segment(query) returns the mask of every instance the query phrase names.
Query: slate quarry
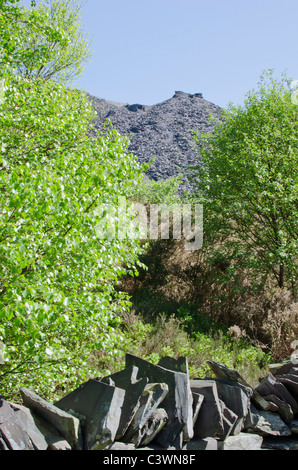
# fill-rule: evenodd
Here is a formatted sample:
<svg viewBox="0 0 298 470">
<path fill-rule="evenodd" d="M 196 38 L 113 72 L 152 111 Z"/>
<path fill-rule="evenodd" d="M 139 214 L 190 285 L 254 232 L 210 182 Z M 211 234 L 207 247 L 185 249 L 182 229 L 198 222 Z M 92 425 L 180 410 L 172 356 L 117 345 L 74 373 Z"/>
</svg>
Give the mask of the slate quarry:
<svg viewBox="0 0 298 470">
<path fill-rule="evenodd" d="M 23 404 L 13 403 L 0 396 L 0 450 L 98 450 L 121 451 L 148 450 L 152 451 L 175 450 L 195 451 L 208 450 L 298 450 L 298 367 L 289 360 L 282 364 L 272 366 L 267 376 L 260 379 L 259 384 L 253 388 L 235 371 L 216 361 L 207 361 L 213 376 L 190 380 L 187 359 L 183 357 L 177 358 L 163 357 L 157 365 L 127 353 L 125 368 L 106 377 L 97 377 L 87 381 L 54 403 L 49 403 L 32 391 L 24 387 L 20 389 Z"/>
<path fill-rule="evenodd" d="M 129 137 L 130 143 L 128 150 L 134 153 L 141 163 L 148 162 L 151 158 L 155 158 L 154 165 L 146 172 L 149 178 L 155 180 L 166 179 L 177 175 L 181 171 L 186 175 L 187 166 L 197 163 L 197 148 L 190 131 L 196 131 L 203 134 L 214 131 L 215 121 L 209 118 L 218 119 L 222 108 L 204 99 L 201 93 L 191 94 L 176 90 L 172 98 L 151 106 L 136 104 L 131 105 L 112 102 L 89 95 L 93 109 L 97 112 L 97 117 L 94 123 L 96 129 L 101 130 L 106 120 L 110 121 L 115 129 L 121 134 Z M 183 185 L 185 189 L 190 187 L 185 176 L 183 176 Z"/>
</svg>

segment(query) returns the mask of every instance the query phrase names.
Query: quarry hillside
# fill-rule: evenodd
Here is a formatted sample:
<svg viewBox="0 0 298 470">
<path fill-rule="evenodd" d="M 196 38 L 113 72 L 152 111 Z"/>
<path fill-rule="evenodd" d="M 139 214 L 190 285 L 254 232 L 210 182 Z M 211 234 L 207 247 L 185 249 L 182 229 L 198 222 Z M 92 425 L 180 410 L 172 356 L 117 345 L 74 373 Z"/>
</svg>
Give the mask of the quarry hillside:
<svg viewBox="0 0 298 470">
<path fill-rule="evenodd" d="M 89 95 L 93 108 L 98 113 L 94 128 L 101 129 L 107 119 L 111 121 L 115 129 L 122 135 L 127 135 L 130 139 L 129 151 L 133 152 L 138 158 L 141 163 L 148 162 L 151 158 L 155 158 L 154 164 L 147 172 L 148 177 L 154 180 L 165 179 L 178 175 L 179 171 L 185 171 L 188 165 L 194 164 L 196 160 L 195 153 L 195 144 L 190 131 L 197 131 L 201 133 L 207 133 L 214 129 L 215 123 L 209 117 L 218 118 L 221 111 L 220 107 L 204 99 L 201 93 L 190 94 L 180 91 L 176 91 L 172 98 L 151 106 L 139 104 L 123 104 L 110 101 Z"/>
</svg>

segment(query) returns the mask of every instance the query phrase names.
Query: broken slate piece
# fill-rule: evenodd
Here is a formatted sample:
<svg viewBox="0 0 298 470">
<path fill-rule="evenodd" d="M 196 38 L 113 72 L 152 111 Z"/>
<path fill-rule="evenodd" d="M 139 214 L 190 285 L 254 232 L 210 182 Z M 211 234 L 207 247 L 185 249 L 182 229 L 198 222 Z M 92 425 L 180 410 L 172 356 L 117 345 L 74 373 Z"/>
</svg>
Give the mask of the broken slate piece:
<svg viewBox="0 0 298 470">
<path fill-rule="evenodd" d="M 195 425 L 197 419 L 199 414 L 200 409 L 202 405 L 204 398 L 204 396 L 199 394 L 199 393 L 192 392 L 193 400 L 193 425 Z"/>
<path fill-rule="evenodd" d="M 257 390 L 252 388 L 242 376 L 236 370 L 232 369 L 225 365 L 216 361 L 212 360 L 206 360 L 209 366 L 217 378 L 222 379 L 227 379 L 233 382 L 237 382 L 250 389 L 252 389 L 252 394 L 251 401 L 260 409 L 266 411 L 270 411 L 270 405 L 260 394 Z"/>
<path fill-rule="evenodd" d="M 103 449 L 109 445 L 114 441 L 119 426 L 122 407 L 125 395 L 125 391 L 121 389 L 98 381 L 98 380 L 91 379 L 55 403 L 56 407 L 67 412 L 80 419 L 83 437 L 83 446 L 84 450 L 98 450 Z"/>
<path fill-rule="evenodd" d="M 22 405 L 16 404 L 16 405 L 11 403 L 10 405 L 12 408 L 20 423 L 23 430 L 27 433 L 30 438 L 35 450 L 47 450 L 48 444 L 43 434 L 37 426 L 34 420 L 33 415 L 30 409 Z M 59 437 L 62 438 L 62 436 Z"/>
<path fill-rule="evenodd" d="M 294 397 L 290 393 L 284 385 L 271 374 L 269 372 L 268 376 L 261 380 L 255 389 L 257 391 L 266 398 L 267 395 L 275 395 L 282 400 L 288 403 L 291 407 L 294 414 L 298 413 L 298 404 Z"/>
<path fill-rule="evenodd" d="M 290 361 L 286 361 L 279 363 L 275 364 L 271 364 L 269 367 L 269 371 L 272 375 L 276 376 L 277 375 L 281 375 L 289 373 L 293 366 L 293 363 Z"/>
<path fill-rule="evenodd" d="M 297 402 L 298 400 L 298 375 L 291 373 L 287 374 L 281 375 L 276 375 L 276 379 L 284 385 L 290 393 L 295 399 Z"/>
<path fill-rule="evenodd" d="M 213 380 L 196 379 L 190 381 L 190 385 L 192 392 L 200 394 L 204 397 L 197 419 L 194 426 L 194 437 L 197 438 L 218 437 L 222 438 L 225 434 L 223 420 L 222 411 L 215 381 Z"/>
<path fill-rule="evenodd" d="M 297 436 L 298 432 L 298 420 L 294 420 L 292 421 L 291 421 L 288 425 L 290 429 L 292 434 L 296 434 Z"/>
<path fill-rule="evenodd" d="M 35 450 L 72 450 L 70 445 L 63 437 L 53 425 L 36 415 L 28 408 L 22 405 L 16 404 L 11 404 L 11 406 L 18 417 L 23 428 L 29 436 L 31 440 Z"/>
<path fill-rule="evenodd" d="M 119 441 L 124 435 L 132 421 L 134 416 L 138 409 L 141 397 L 148 382 L 148 378 L 144 377 L 138 380 L 136 379 L 138 370 L 136 366 L 132 366 L 99 380 L 104 383 L 108 383 L 108 380 L 112 380 L 116 387 L 120 388 L 125 390 L 125 394 L 119 426 L 116 435 L 115 439 Z"/>
<path fill-rule="evenodd" d="M 184 430 L 185 426 L 190 427 L 189 420 L 192 419 L 192 399 L 190 402 L 188 377 L 186 373 L 166 369 L 158 365 L 155 365 L 133 355 L 126 354 L 126 366 L 136 365 L 139 369 L 138 377 L 148 377 L 150 383 L 166 383 L 169 390 L 162 403 L 162 407 L 168 415 L 168 420 L 166 424 L 157 436 L 155 440 L 162 447 L 166 448 L 174 441 L 177 434 Z"/>
<path fill-rule="evenodd" d="M 18 418 L 9 404 L 4 398 L 0 396 L 0 438 L 1 442 L 0 447 L 4 450 L 34 450 L 34 447 L 32 443 L 30 438 L 26 432 L 22 427 L 21 423 Z"/>
<path fill-rule="evenodd" d="M 213 450 L 218 450 L 218 445 L 219 441 L 217 439 L 213 438 L 208 438 L 200 439 L 194 438 L 191 440 L 183 446 L 183 450 L 195 451 L 198 450 L 210 450 L 215 451 Z"/>
<path fill-rule="evenodd" d="M 253 434 L 247 433 L 239 433 L 238 435 L 232 436 L 227 437 L 223 442 L 219 443 L 219 450 L 261 450 L 263 439 L 261 436 Z"/>
<path fill-rule="evenodd" d="M 267 400 L 276 405 L 277 409 L 276 411 L 284 422 L 287 423 L 291 422 L 294 418 L 294 415 L 291 406 L 287 403 L 279 398 L 275 395 L 267 395 L 266 398 Z"/>
<path fill-rule="evenodd" d="M 176 361 L 176 359 L 168 356 L 164 356 L 159 362 L 158 365 L 166 369 L 179 372 L 183 372 L 187 375 L 188 395 L 188 399 L 189 403 L 192 403 L 193 399 L 192 393 L 190 389 L 189 374 L 188 361 L 186 357 L 179 357 Z M 186 424 L 183 430 L 183 440 L 186 441 L 190 440 L 193 436 L 193 410 L 191 406 L 187 407 L 189 413 Z"/>
<path fill-rule="evenodd" d="M 231 410 L 230 410 L 222 400 L 219 400 L 221 406 L 223 423 L 224 430 L 224 434 L 225 438 L 229 436 L 232 432 L 235 432 L 236 427 L 239 420 L 238 416 Z"/>
<path fill-rule="evenodd" d="M 247 431 L 258 434 L 262 436 L 277 436 L 282 437 L 291 435 L 291 432 L 289 428 L 280 417 L 277 413 L 268 412 L 262 411 L 255 409 L 253 409 L 254 422 L 251 426 L 251 428 L 248 428 Z"/>
<path fill-rule="evenodd" d="M 187 358 L 183 357 L 179 357 L 176 361 L 176 359 L 169 356 L 164 356 L 166 357 L 162 357 L 158 363 L 158 365 L 166 369 L 174 371 L 181 372 L 188 374 L 189 374 Z"/>
<path fill-rule="evenodd" d="M 140 445 L 146 431 L 146 424 L 148 420 L 159 405 L 164 399 L 168 392 L 168 388 L 167 384 L 153 384 L 149 383 L 151 384 L 146 385 L 140 400 L 138 409 L 134 416 L 132 421 L 129 427 L 122 440 L 125 442 L 129 442 L 134 443 L 136 447 Z"/>
<path fill-rule="evenodd" d="M 168 416 L 165 410 L 161 408 L 157 408 L 151 415 L 149 419 L 147 421 L 144 427 L 143 432 L 143 436 L 144 436 L 140 444 L 142 446 L 146 446 L 154 440 L 155 436 L 159 433 L 166 423 L 168 419 Z"/>
<path fill-rule="evenodd" d="M 35 393 L 24 387 L 21 387 L 20 391 L 24 405 L 32 411 L 39 417 L 53 425 L 70 445 L 74 450 L 81 449 L 82 445 L 82 438 L 81 434 L 80 421 L 75 417 L 43 399 Z"/>
<path fill-rule="evenodd" d="M 223 379 L 217 378 L 215 381 L 217 388 L 219 398 L 224 402 L 228 409 L 232 411 L 237 417 L 234 427 L 231 434 L 238 434 L 244 429 L 245 425 L 245 419 L 249 413 L 250 407 L 250 402 L 252 395 L 252 389 L 245 386 L 240 383 L 227 379 Z"/>
</svg>

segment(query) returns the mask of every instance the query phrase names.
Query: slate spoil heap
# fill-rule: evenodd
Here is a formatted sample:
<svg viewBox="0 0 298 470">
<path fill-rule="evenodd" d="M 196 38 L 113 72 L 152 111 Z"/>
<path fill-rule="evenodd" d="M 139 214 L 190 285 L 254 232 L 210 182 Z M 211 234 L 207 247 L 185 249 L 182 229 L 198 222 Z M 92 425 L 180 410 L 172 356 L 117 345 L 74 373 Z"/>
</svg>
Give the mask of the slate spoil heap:
<svg viewBox="0 0 298 470">
<path fill-rule="evenodd" d="M 184 174 L 182 180 L 184 189 L 190 189 L 186 176 L 187 166 L 197 164 L 197 158 L 196 154 L 197 148 L 190 131 L 196 131 L 202 134 L 213 132 L 215 125 L 215 120 L 220 118 L 221 112 L 220 107 L 204 99 L 201 93 L 190 94 L 180 91 L 176 91 L 172 98 L 151 106 L 137 104 L 127 105 L 106 100 L 89 95 L 92 106 L 97 115 L 94 124 L 96 129 L 102 130 L 105 122 L 109 120 L 118 132 L 129 137 L 129 145 L 128 150 L 136 155 L 141 164 L 155 158 L 153 165 L 146 173 L 149 178 L 155 180 L 166 179 L 178 175 L 181 170 Z M 209 119 L 212 115 L 213 120 Z"/>
<path fill-rule="evenodd" d="M 187 359 L 164 357 L 155 365 L 128 353 L 124 369 L 107 377 L 90 379 L 55 403 L 51 404 L 26 388 L 20 388 L 23 404 L 14 404 L 0 397 L 0 450 L 165 450 L 251 450 L 274 449 L 298 450 L 298 367 L 290 361 L 270 367 L 270 372 L 254 389 L 235 371 L 218 362 L 207 361 L 215 377 L 189 380 Z"/>
</svg>

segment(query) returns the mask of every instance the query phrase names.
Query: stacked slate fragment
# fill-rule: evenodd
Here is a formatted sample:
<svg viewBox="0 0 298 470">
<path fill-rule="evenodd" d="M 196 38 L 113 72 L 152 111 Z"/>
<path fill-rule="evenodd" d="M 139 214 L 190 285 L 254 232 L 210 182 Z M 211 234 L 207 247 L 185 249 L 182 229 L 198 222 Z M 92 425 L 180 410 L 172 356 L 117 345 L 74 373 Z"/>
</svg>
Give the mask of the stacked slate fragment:
<svg viewBox="0 0 298 470">
<path fill-rule="evenodd" d="M 215 361 L 207 361 L 214 376 L 190 380 L 187 359 L 165 357 L 156 365 L 127 353 L 125 368 L 109 376 L 90 379 L 52 405 L 25 387 L 20 390 L 23 404 L 13 404 L 0 397 L 0 450 L 193 450 L 246 450 L 283 448 L 288 449 L 298 449 L 298 368 L 289 361 L 281 366 L 273 366 L 266 378 L 261 379 L 257 387 L 253 388 L 235 371 Z"/>
</svg>

